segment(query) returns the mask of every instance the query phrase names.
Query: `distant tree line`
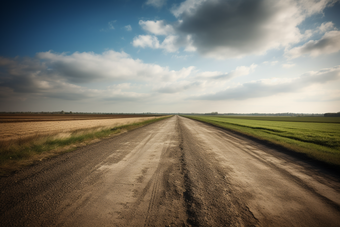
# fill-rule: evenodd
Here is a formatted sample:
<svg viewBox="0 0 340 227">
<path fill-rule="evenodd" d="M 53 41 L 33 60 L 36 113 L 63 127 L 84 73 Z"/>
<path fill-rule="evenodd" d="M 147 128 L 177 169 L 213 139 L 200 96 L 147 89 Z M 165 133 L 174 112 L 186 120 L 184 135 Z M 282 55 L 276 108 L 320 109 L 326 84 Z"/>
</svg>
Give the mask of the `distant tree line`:
<svg viewBox="0 0 340 227">
<path fill-rule="evenodd" d="M 101 112 L 81 112 L 65 111 L 61 110 L 63 111 L 41 111 L 37 112 L 31 111 L 19 111 L 15 112 L 11 111 L 4 111 L 0 112 L 0 114 L 76 114 L 80 115 L 82 114 L 86 115 L 90 114 L 107 115 L 164 115 L 164 113 L 154 113 L 150 112 L 142 113 L 129 113 L 119 112 L 115 113 Z"/>
<path fill-rule="evenodd" d="M 203 114 L 197 113 L 189 113 L 185 115 L 212 115 L 231 116 L 285 116 L 298 117 L 313 116 L 317 117 L 322 116 L 324 116 L 324 114 L 310 113 L 289 113 L 291 112 L 285 113 L 222 113 L 213 112 L 209 113 L 205 113 Z"/>
<path fill-rule="evenodd" d="M 340 112 L 336 113 L 325 113 L 324 116 L 327 117 L 340 117 Z"/>
<path fill-rule="evenodd" d="M 218 115 L 218 112 L 212 112 L 210 113 L 205 113 L 205 115 Z"/>
<path fill-rule="evenodd" d="M 207 115 L 230 116 L 232 115 L 237 116 L 287 116 L 298 117 L 313 116 L 318 117 L 322 116 L 329 117 L 338 117 L 340 116 L 340 112 L 336 113 L 327 113 L 323 114 L 313 113 L 292 113 L 288 112 L 284 113 L 220 113 L 216 112 L 202 113 L 182 113 L 178 112 L 174 113 L 175 112 L 169 113 L 146 112 L 140 113 L 130 113 L 118 112 L 114 113 L 104 112 L 82 112 L 66 111 L 60 110 L 62 111 L 38 111 L 40 112 L 28 111 L 14 112 L 6 111 L 0 112 L 0 114 L 79 114 L 77 115 L 83 114 L 87 114 L 110 115 L 131 115 L 135 114 L 140 115 Z"/>
</svg>

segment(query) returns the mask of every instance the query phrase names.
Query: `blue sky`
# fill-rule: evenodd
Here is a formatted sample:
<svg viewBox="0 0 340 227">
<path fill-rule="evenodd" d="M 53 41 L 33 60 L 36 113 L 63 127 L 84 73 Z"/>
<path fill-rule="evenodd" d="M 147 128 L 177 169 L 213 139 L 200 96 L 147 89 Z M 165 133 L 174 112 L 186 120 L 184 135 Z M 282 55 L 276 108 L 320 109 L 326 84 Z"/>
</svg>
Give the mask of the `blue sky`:
<svg viewBox="0 0 340 227">
<path fill-rule="evenodd" d="M 340 111 L 340 2 L 333 0 L 177 0 L 126 0 L 98 1 L 10 1 L 0 9 L 1 24 L 0 49 L 0 111 L 51 111 L 122 112 L 233 112 L 242 113 L 265 112 L 269 113 L 286 112 L 319 113 Z"/>
</svg>

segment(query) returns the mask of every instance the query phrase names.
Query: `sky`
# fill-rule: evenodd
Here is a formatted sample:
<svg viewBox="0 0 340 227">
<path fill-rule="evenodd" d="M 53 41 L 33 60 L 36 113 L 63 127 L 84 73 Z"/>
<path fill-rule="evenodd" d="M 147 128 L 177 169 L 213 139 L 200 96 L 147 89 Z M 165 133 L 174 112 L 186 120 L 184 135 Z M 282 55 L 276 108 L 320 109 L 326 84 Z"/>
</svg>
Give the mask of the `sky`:
<svg viewBox="0 0 340 227">
<path fill-rule="evenodd" d="M 340 112 L 340 1 L 336 0 L 117 0 L 19 1 L 8 1 L 0 10 L 0 111 L 54 111 L 132 113 L 150 112 L 167 113 L 186 112 L 206 113 L 210 112 L 229 113 L 319 113 Z"/>
</svg>

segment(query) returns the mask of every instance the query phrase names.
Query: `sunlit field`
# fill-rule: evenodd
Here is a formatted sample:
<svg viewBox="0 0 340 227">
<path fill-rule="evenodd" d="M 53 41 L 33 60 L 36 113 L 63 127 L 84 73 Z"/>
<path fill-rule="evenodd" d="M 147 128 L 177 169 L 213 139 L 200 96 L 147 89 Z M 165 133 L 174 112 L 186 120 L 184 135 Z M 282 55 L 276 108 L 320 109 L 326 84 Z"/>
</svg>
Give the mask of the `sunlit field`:
<svg viewBox="0 0 340 227">
<path fill-rule="evenodd" d="M 0 124 L 1 128 L 0 133 L 0 176 L 19 169 L 24 166 L 30 165 L 37 161 L 61 154 L 100 140 L 112 136 L 161 120 L 170 116 L 132 117 L 134 116 L 108 116 L 104 117 L 99 115 L 79 116 L 47 116 L 36 119 L 31 119 L 36 116 L 21 116 L 19 120 L 14 116 L 0 117 Z"/>
</svg>

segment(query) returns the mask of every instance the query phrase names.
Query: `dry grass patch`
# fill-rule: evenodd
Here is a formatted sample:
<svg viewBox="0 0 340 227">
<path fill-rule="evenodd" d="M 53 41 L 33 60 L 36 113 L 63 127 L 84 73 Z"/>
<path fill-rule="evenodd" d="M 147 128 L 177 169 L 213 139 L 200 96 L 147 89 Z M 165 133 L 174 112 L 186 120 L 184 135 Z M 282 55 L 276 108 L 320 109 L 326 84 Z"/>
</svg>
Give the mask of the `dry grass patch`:
<svg viewBox="0 0 340 227">
<path fill-rule="evenodd" d="M 1 123 L 0 126 L 0 140 L 14 140 L 26 137 L 30 137 L 38 135 L 47 135 L 60 133 L 65 132 L 72 132 L 77 130 L 90 129 L 98 127 L 114 127 L 120 125 L 125 125 L 139 122 L 155 118 L 157 117 L 136 117 L 134 118 L 110 119 L 78 120 L 56 121 L 27 122 Z"/>
<path fill-rule="evenodd" d="M 96 127 L 85 129 L 79 129 L 77 130 L 44 135 L 38 134 L 10 140 L 4 140 L 0 141 L 0 175 L 6 175 L 25 166 L 30 165 L 47 158 L 60 154 L 71 151 L 78 147 L 84 146 L 91 143 L 97 142 L 101 139 L 120 134 L 139 127 L 164 119 L 170 116 L 149 119 L 142 121 L 122 125 L 120 124 L 102 127 Z"/>
</svg>

